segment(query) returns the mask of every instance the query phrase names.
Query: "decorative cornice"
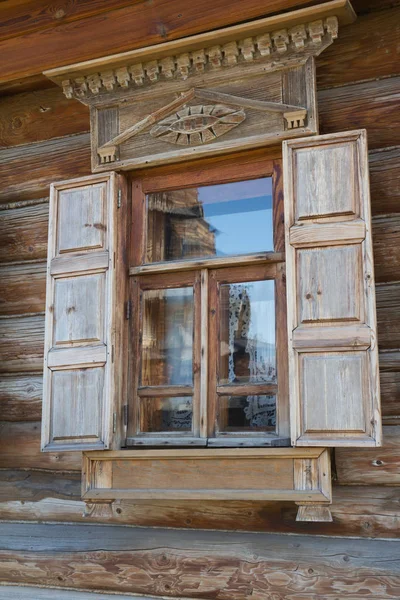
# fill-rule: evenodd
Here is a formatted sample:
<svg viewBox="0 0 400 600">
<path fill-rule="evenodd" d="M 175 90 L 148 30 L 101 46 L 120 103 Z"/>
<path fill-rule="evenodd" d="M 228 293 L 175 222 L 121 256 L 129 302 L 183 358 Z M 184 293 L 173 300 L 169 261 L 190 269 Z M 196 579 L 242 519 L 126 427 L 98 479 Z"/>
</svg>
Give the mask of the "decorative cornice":
<svg viewBox="0 0 400 600">
<path fill-rule="evenodd" d="M 85 62 L 45 72 L 46 76 L 61 85 L 67 98 L 76 98 L 85 102 L 100 95 L 124 91 L 154 84 L 160 81 L 185 80 L 193 76 L 255 62 L 267 63 L 273 69 L 286 66 L 288 57 L 298 57 L 299 61 L 305 60 L 309 55 L 317 55 L 337 38 L 339 23 L 344 24 L 352 22 L 356 16 L 347 0 L 333 0 L 332 2 L 204 34 L 139 50 Z"/>
</svg>

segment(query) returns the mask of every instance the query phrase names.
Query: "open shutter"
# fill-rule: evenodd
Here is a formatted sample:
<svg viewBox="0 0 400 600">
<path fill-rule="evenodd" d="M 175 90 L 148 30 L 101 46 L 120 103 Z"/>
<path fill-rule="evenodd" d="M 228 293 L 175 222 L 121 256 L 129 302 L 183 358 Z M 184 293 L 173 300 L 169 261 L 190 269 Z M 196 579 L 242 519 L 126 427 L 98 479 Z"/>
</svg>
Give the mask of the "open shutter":
<svg viewBox="0 0 400 600">
<path fill-rule="evenodd" d="M 375 298 L 366 132 L 362 130 L 284 142 L 285 211 L 288 313 L 290 400 L 292 444 L 296 446 L 379 446 L 381 442 L 381 428 Z"/>
<path fill-rule="evenodd" d="M 124 290 L 116 297 L 117 276 L 121 261 L 116 259 L 117 243 L 116 218 L 119 176 L 112 174 L 88 177 L 51 185 L 50 204 L 47 284 L 42 441 L 42 451 L 109 449 L 116 427 L 116 405 L 120 389 L 115 381 L 117 324 L 124 302 Z"/>
</svg>

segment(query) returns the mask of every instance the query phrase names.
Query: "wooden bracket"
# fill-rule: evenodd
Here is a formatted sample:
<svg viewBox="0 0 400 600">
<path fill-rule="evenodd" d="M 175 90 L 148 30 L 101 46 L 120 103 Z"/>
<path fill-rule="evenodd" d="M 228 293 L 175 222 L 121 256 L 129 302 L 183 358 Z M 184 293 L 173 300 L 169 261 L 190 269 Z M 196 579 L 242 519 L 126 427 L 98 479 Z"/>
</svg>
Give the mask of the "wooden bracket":
<svg viewBox="0 0 400 600">
<path fill-rule="evenodd" d="M 296 521 L 303 522 L 333 522 L 332 516 L 328 505 L 324 504 L 310 503 L 304 502 L 306 503 L 296 503 L 299 507 L 296 518 Z"/>
<path fill-rule="evenodd" d="M 99 518 L 103 518 L 108 519 L 113 517 L 113 507 L 114 499 L 109 501 L 95 502 L 85 502 L 85 509 L 83 515 L 84 517 Z"/>
</svg>

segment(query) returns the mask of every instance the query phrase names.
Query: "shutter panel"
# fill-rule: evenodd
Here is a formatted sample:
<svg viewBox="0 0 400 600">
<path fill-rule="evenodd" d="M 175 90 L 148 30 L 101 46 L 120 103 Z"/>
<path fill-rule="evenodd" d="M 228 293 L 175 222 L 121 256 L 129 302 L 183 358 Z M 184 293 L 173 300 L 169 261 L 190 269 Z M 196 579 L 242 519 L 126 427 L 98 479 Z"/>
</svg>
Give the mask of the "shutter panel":
<svg viewBox="0 0 400 600">
<path fill-rule="evenodd" d="M 296 446 L 379 446 L 381 442 L 381 428 L 376 318 L 366 132 L 362 130 L 284 142 L 285 208 L 290 394 L 292 444 Z"/>
<path fill-rule="evenodd" d="M 51 185 L 50 204 L 47 284 L 42 441 L 42 451 L 103 449 L 110 447 L 115 427 L 113 423 L 116 400 L 114 349 L 116 329 L 120 301 L 116 302 L 116 220 L 118 175 L 112 174 L 88 177 Z"/>
</svg>

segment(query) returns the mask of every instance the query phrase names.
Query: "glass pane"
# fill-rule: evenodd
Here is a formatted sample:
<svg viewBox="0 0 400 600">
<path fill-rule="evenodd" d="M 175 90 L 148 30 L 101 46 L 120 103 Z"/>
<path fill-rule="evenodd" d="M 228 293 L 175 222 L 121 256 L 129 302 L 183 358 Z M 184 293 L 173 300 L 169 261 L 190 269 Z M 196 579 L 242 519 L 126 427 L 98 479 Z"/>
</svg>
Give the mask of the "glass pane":
<svg viewBox="0 0 400 600">
<path fill-rule="evenodd" d="M 273 250 L 272 205 L 272 178 L 266 177 L 260 179 L 171 191 L 147 194 L 148 227 L 147 246 L 147 262 L 169 261 L 173 260 L 242 254 Z"/>
<path fill-rule="evenodd" d="M 275 431 L 276 421 L 276 396 L 272 395 L 249 395 L 247 396 L 221 396 L 219 399 L 219 408 L 218 427 L 220 432 L 239 431 Z"/>
<path fill-rule="evenodd" d="M 220 341 L 219 384 L 236 383 L 276 383 L 275 316 L 274 281 L 270 280 L 242 283 L 224 284 L 220 286 Z"/>
<path fill-rule="evenodd" d="M 141 376 L 141 385 L 191 385 L 193 380 L 192 366 L 193 354 L 193 330 L 194 326 L 193 317 L 193 287 L 184 288 L 149 290 L 143 292 L 143 326 Z"/>
<path fill-rule="evenodd" d="M 192 427 L 192 399 L 187 397 L 164 397 L 162 398 L 147 398 L 141 399 L 141 433 L 178 431 L 176 432 L 191 431 Z"/>
</svg>

